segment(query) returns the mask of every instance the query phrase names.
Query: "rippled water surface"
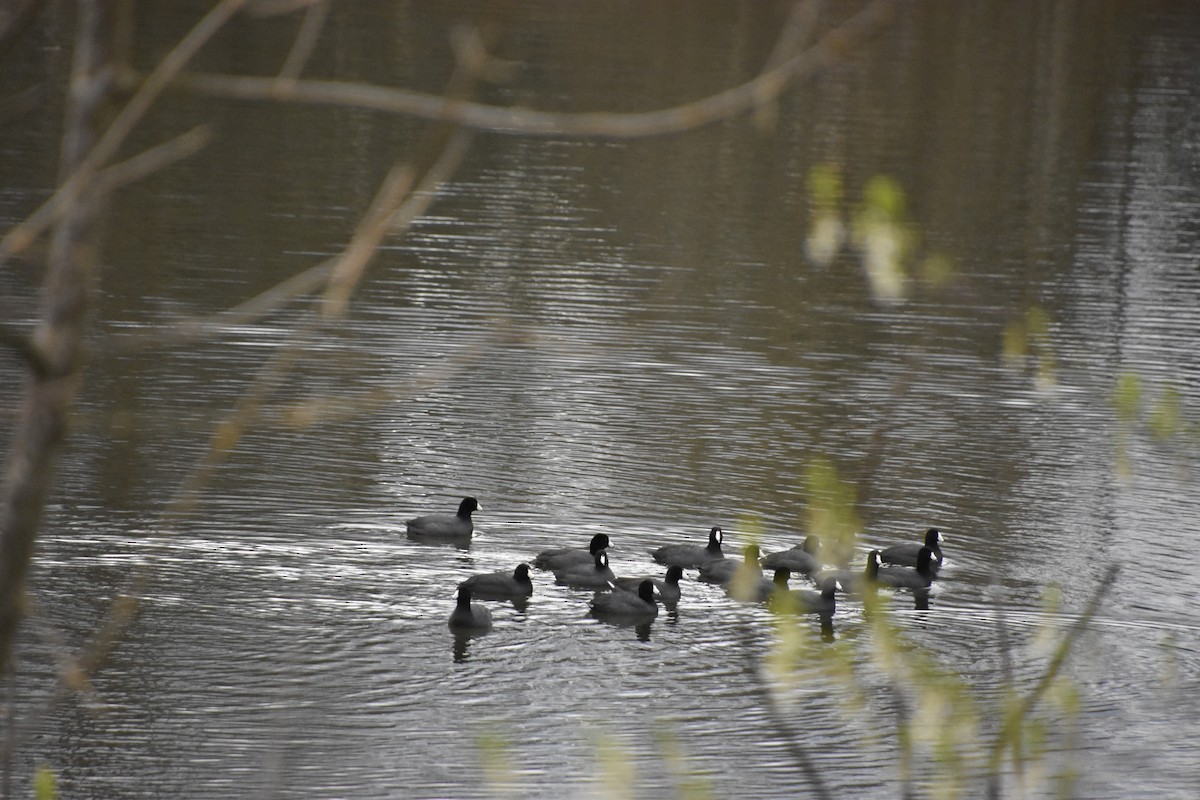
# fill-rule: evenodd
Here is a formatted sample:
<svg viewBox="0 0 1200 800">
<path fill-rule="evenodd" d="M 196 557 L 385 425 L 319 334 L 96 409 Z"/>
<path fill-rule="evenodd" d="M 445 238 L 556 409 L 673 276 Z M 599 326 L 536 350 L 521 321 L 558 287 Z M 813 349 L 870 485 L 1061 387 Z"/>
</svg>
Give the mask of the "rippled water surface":
<svg viewBox="0 0 1200 800">
<path fill-rule="evenodd" d="M 948 557 L 925 610 L 903 591 L 883 598 L 895 627 L 939 668 L 970 685 L 984 742 L 994 736 L 1009 680 L 1031 692 L 1112 563 L 1122 569 L 1041 705 L 1046 739 L 1023 773 L 1006 763 L 1003 796 L 1049 796 L 1066 768 L 1079 798 L 1196 797 L 1200 626 L 1196 488 L 1200 209 L 1200 16 L 1184 3 L 1105 12 L 1067 2 L 1014 15 L 1006 2 L 947 9 L 916 3 L 757 122 L 739 119 L 682 136 L 633 142 L 481 135 L 431 211 L 384 246 L 345 320 L 308 329 L 304 301 L 204 340 L 173 342 L 156 325 L 231 307 L 342 248 L 389 164 L 415 142 L 416 123 L 357 112 L 218 104 L 225 125 L 208 151 L 124 193 L 112 215 L 86 383 L 35 564 L 32 614 L 19 651 L 8 773 L 14 795 L 46 764 L 66 797 L 789 797 L 814 796 L 804 757 L 839 798 L 902 796 L 895 722 L 927 713 L 870 664 L 884 644 L 857 597 L 840 601 L 829 642 L 814 619 L 782 619 L 686 575 L 681 603 L 644 627 L 612 625 L 587 615 L 588 592 L 561 587 L 540 571 L 528 605 L 493 602 L 494 631 L 460 641 L 445 626 L 456 582 L 608 533 L 617 574 L 659 573 L 647 550 L 724 528 L 728 553 L 753 540 L 778 550 L 825 526 L 808 481 L 813 465 L 830 464 L 856 497 L 855 564 L 873 546 L 942 528 Z M 697 97 L 753 76 L 783 24 L 777 8 L 705 4 L 703 13 L 617 4 L 529 5 L 508 18 L 502 53 L 518 70 L 491 100 L 545 107 L 647 109 Z M 854 248 L 824 268 L 805 258 L 812 167 L 839 164 L 851 218 L 872 175 L 892 175 L 903 189 L 920 256 L 946 256 L 955 276 L 943 285 L 914 279 L 899 303 L 873 297 Z M 448 27 L 474 12 L 450 7 L 335 14 L 314 57 L 314 72 L 436 90 L 446 78 Z M 236 448 L 207 475 L 194 507 L 179 506 L 217 427 L 281 351 L 292 359 Z M 51 700 L 65 656 L 82 648 L 122 591 L 142 596 L 141 609 L 91 680 Z M 405 538 L 404 519 L 453 508 L 468 493 L 483 503 L 470 546 L 430 545 Z M 50 185 L 32 134 L 8 146 L 26 154 L 25 172 L 6 165 L 5 222 L 30 212 Z M 15 326 L 28 322 L 36 278 L 2 267 L 0 311 Z M 424 43 L 369 63 L 359 52 L 381 21 Z M 173 135 L 195 112 L 171 97 L 149 124 Z M 801 660 L 784 676 L 762 666 L 802 630 Z M 244 69 L 236 42 L 217 40 L 203 68 Z M 918 741 L 915 795 L 927 794 L 935 753 Z M 172 36 L 184 13 L 146 15 L 147 35 Z M 19 368 L 2 360 L 4 400 L 16 402 Z M 1140 387 L 1139 401 L 1123 413 L 1117 385 Z M 1015 359 L 1003 354 L 1021 330 L 1029 346 Z M 853 664 L 857 685 L 829 668 Z M 963 796 L 983 795 L 973 774 Z"/>
</svg>

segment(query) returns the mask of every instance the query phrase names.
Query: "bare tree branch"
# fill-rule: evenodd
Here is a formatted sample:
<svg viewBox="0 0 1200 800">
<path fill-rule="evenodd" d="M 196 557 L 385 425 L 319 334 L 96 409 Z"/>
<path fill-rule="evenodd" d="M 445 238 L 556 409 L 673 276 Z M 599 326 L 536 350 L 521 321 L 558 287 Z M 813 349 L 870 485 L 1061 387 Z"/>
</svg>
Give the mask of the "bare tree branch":
<svg viewBox="0 0 1200 800">
<path fill-rule="evenodd" d="M 555 112 L 513 107 L 502 107 L 396 88 L 359 83 L 314 80 L 294 81 L 270 77 L 206 74 L 179 75 L 176 85 L 230 99 L 291 102 L 360 108 L 415 116 L 495 133 L 534 135 L 561 135 L 623 139 L 653 137 L 682 133 L 737 116 L 777 99 L 792 82 L 811 75 L 840 59 L 848 47 L 877 30 L 888 19 L 892 8 L 891 0 L 875 0 L 809 48 L 764 71 L 746 83 L 697 100 L 669 108 L 643 112 Z"/>
<path fill-rule="evenodd" d="M 319 38 L 329 11 L 329 0 L 321 0 L 308 7 L 294 43 L 278 76 L 283 79 L 294 79 L 298 78 L 314 49 Z"/>
<path fill-rule="evenodd" d="M 0 345 L 5 347 L 17 354 L 36 377 L 43 378 L 47 376 L 49 369 L 27 334 L 5 323 L 0 323 Z"/>
<path fill-rule="evenodd" d="M 69 176 L 49 199 L 22 223 L 11 229 L 0 242 L 0 262 L 25 249 L 54 223 L 64 204 L 75 200 L 90 186 L 93 175 L 110 161 L 164 89 L 208 40 L 243 6 L 246 0 L 221 0 L 179 43 L 157 66 L 87 154 L 79 159 Z"/>
<path fill-rule="evenodd" d="M 432 95 L 395 88 L 337 81 L 303 81 L 288 77 L 265 77 L 206 74 L 180 75 L 183 68 L 200 47 L 248 0 L 224 0 L 211 10 L 139 86 L 136 94 L 82 165 L 78 177 L 68 182 L 27 219 L 0 239 L 0 261 L 27 248 L 51 223 L 64 196 L 78 192 L 78 182 L 109 159 L 168 83 L 233 99 L 268 100 L 363 108 L 416 116 L 479 130 L 513 134 L 558 135 L 616 138 L 640 138 L 681 133 L 736 116 L 774 101 L 794 81 L 810 75 L 838 60 L 847 47 L 875 32 L 890 16 L 893 0 L 874 0 L 811 47 L 762 72 L 751 81 L 696 101 L 657 111 L 627 113 L 611 112 L 562 113 L 493 106 L 444 95 Z"/>
<path fill-rule="evenodd" d="M 777 701 L 763 666 L 763 659 L 756 654 L 753 625 L 740 625 L 742 653 L 746 660 L 746 671 L 750 678 L 750 686 L 778 732 L 784 745 L 806 781 L 813 797 L 819 800 L 829 800 L 834 796 L 825 784 L 821 773 L 810 756 L 800 731 L 793 725 L 789 716 Z"/>
<path fill-rule="evenodd" d="M 783 64 L 794 55 L 802 51 L 807 44 L 816 28 L 821 8 L 826 3 L 816 0 L 808 2 L 796 2 L 793 7 L 774 47 L 765 62 L 764 69 L 771 69 Z"/>
<path fill-rule="evenodd" d="M 155 146 L 126 160 L 105 168 L 96 177 L 96 183 L 104 192 L 110 192 L 146 177 L 194 154 L 211 142 L 212 130 L 208 125 L 200 125 L 179 136 Z"/>
<path fill-rule="evenodd" d="M 431 161 L 415 173 L 422 175 L 415 192 L 411 192 L 414 170 L 396 165 L 384 181 L 342 255 L 327 262 L 326 269 L 303 272 L 309 278 L 324 273 L 329 289 L 325 314 L 313 314 L 266 362 L 230 412 L 213 431 L 206 454 L 183 481 L 160 517 L 159 530 L 170 533 L 181 520 L 193 513 L 215 469 L 229 457 L 244 434 L 262 417 L 262 408 L 269 397 L 276 392 L 329 316 L 335 316 L 360 280 L 367 263 L 385 234 L 397 232 L 426 210 L 442 186 L 462 162 L 471 138 L 470 132 L 439 126 L 428 145 L 436 150 Z M 129 581 L 129 590 L 115 598 L 79 661 L 89 672 L 100 665 L 139 610 L 153 564 L 141 563 Z M 466 91 L 465 83 L 472 77 L 463 68 L 452 75 L 449 91 Z"/>
<path fill-rule="evenodd" d="M 248 14 L 258 17 L 266 17 L 286 15 L 302 9 L 307 9 L 319 3 L 324 3 L 328 0 L 251 0 L 246 9 Z"/>
<path fill-rule="evenodd" d="M 1114 584 L 1120 569 L 1119 564 L 1111 563 L 1106 569 L 1088 604 L 1073 622 L 1056 649 L 1044 673 L 1037 683 L 1020 702 L 1017 712 L 1010 718 L 1018 726 L 1024 722 L 1053 683 L 1078 639 L 1088 627 L 1098 611 L 1101 604 Z M 1004 725 L 999 732 L 988 751 L 989 774 L 995 775 L 1004 752 L 1016 739 L 1017 731 L 1012 730 L 1010 725 Z"/>
<path fill-rule="evenodd" d="M 41 321 L 31 342 L 37 366 L 27 387 L 0 497 L 0 673 L 9 669 L 13 641 L 25 608 L 26 575 L 32 559 L 45 501 L 50 489 L 56 457 L 66 435 L 68 416 L 78 388 L 84 325 L 93 294 L 94 220 L 103 195 L 89 179 L 66 199 L 52 239 L 43 291 Z M 113 24 L 113 2 L 79 2 L 80 18 L 70 84 L 70 98 L 62 151 L 63 175 L 72 175 L 93 145 L 109 91 L 109 49 Z"/>
</svg>

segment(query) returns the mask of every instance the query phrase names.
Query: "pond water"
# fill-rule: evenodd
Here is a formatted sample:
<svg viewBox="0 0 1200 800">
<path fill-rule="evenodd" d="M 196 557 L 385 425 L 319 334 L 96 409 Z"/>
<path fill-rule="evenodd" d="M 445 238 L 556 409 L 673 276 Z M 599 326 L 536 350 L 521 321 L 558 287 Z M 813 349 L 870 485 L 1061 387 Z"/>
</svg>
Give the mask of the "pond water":
<svg viewBox="0 0 1200 800">
<path fill-rule="evenodd" d="M 489 635 L 458 641 L 445 626 L 458 581 L 608 532 L 617 574 L 659 572 L 646 551 L 724 528 L 729 553 L 756 539 L 769 552 L 825 531 L 809 470 L 827 464 L 859 495 L 854 554 L 937 527 L 947 535 L 946 563 L 923 611 L 903 592 L 884 598 L 893 623 L 932 663 L 972 688 L 982 742 L 994 735 L 1009 679 L 1028 693 L 1113 563 L 1122 569 L 1043 703 L 1044 743 L 1021 772 L 1005 764 L 1002 796 L 1048 796 L 1064 772 L 1080 798 L 1196 797 L 1200 706 L 1200 581 L 1189 561 L 1200 541 L 1197 394 L 1200 389 L 1200 16 L 1191 5 L 1061 3 L 1030 8 L 990 1 L 967 6 L 911 3 L 759 118 L 741 117 L 682 135 L 630 140 L 479 134 L 429 213 L 384 245 L 346 319 L 311 327 L 307 300 L 201 340 L 172 339 L 163 324 L 232 307 L 343 248 L 392 161 L 412 152 L 424 123 L 364 111 L 233 102 L 170 93 L 147 122 L 145 145 L 215 117 L 216 139 L 202 153 L 123 192 L 110 212 L 86 382 L 34 566 L 32 617 L 20 641 L 6 769 L 8 791 L 23 795 L 37 765 L 51 768 L 65 797 L 816 797 L 797 749 L 838 797 L 902 796 L 897 713 L 948 727 L 926 692 L 901 692 L 871 663 L 883 636 L 855 597 L 840 602 L 830 643 L 819 641 L 816 619 L 783 620 L 686 575 L 681 603 L 646 627 L 614 626 L 588 617 L 589 593 L 558 586 L 540 571 L 527 606 L 490 602 L 496 625 Z M 472 21 L 497 28 L 507 81 L 484 90 L 488 101 L 567 110 L 648 110 L 700 97 L 753 77 L 782 30 L 787 11 L 768 4 L 527 3 L 517 8 L 360 3 L 331 14 L 308 73 L 438 91 L 449 76 L 451 27 Z M 840 169 L 847 222 L 877 175 L 904 189 L 906 230 L 919 237 L 903 297 L 889 301 L 872 288 L 854 243 L 824 267 L 805 254 L 814 207 L 807 177 L 824 164 Z M 3 222 L 16 222 L 46 196 L 54 178 L 55 97 L 71 26 L 50 14 L 10 59 L 4 92 L 39 85 L 46 108 L 13 124 L 3 159 Z M 240 20 L 201 53 L 199 69 L 271 73 L 287 54 L 296 19 Z M 83 691 L 54 695 L 63 655 L 84 646 L 120 591 L 142 596 L 141 609 Z M 285 351 L 291 358 L 252 425 L 206 478 L 194 506 L 181 503 L 216 427 Z M 454 506 L 468 493 L 482 502 L 470 546 L 429 545 L 405 538 L 404 519 Z M 204 3 L 139 8 L 135 63 L 146 68 L 204 12 Z M 14 261 L 0 268 L 0 313 L 11 326 L 32 320 L 38 272 Z M 797 629 L 814 635 L 799 666 L 767 692 L 761 666 Z M 931 795 L 948 767 L 919 739 L 912 791 Z M 20 369 L 3 354 L 0 399 L 17 402 Z M 918 279 L 928 255 L 953 265 L 947 280 Z M 858 684 L 820 665 L 839 659 L 857 670 Z M 848 13 L 838 4 L 820 14 L 822 32 Z M 974 774 L 960 796 L 983 795 Z M 1006 359 L 1022 330 L 1029 347 Z"/>
</svg>

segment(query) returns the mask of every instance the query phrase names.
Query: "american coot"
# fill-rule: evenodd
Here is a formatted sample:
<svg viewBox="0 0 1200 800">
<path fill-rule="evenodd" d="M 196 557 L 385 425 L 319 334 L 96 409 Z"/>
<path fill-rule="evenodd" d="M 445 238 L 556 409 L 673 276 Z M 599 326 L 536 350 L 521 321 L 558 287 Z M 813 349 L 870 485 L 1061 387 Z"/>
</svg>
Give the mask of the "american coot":
<svg viewBox="0 0 1200 800">
<path fill-rule="evenodd" d="M 722 530 L 717 526 L 710 529 L 708 545 L 704 547 L 692 544 L 684 543 L 665 545 L 649 552 L 656 562 L 669 566 L 676 565 L 685 568 L 696 568 L 709 561 L 724 558 L 724 554 L 721 547 L 723 536 Z"/>
<path fill-rule="evenodd" d="M 836 578 L 825 578 L 820 585 L 820 591 L 804 590 L 788 590 L 777 592 L 771 596 L 770 606 L 773 610 L 784 613 L 815 613 L 824 618 L 832 617 L 836 609 L 836 592 L 842 588 Z"/>
<path fill-rule="evenodd" d="M 406 524 L 408 536 L 416 538 L 437 539 L 447 540 L 468 539 L 473 531 L 472 512 L 482 509 L 474 497 L 466 497 L 461 501 L 457 514 L 432 514 L 408 520 Z"/>
<path fill-rule="evenodd" d="M 833 578 L 841 584 L 843 592 L 847 594 L 860 594 L 875 588 L 879 569 L 879 550 L 872 550 L 867 555 L 864 569 L 857 571 L 848 569 L 832 570 L 819 573 L 818 584 L 829 578 Z"/>
<path fill-rule="evenodd" d="M 578 548 L 560 548 L 548 549 L 541 552 L 534 558 L 533 564 L 536 568 L 557 571 L 577 566 L 586 566 L 593 563 L 595 555 L 601 551 L 610 547 L 610 540 L 607 534 L 600 533 L 595 535 L 591 538 L 588 549 Z"/>
<path fill-rule="evenodd" d="M 887 586 L 895 588 L 908 588 L 918 590 L 924 590 L 929 588 L 934 577 L 932 548 L 922 547 L 919 551 L 915 570 L 899 566 L 884 567 L 877 570 L 876 581 L 881 586 Z"/>
<path fill-rule="evenodd" d="M 658 615 L 658 607 L 654 597 L 654 581 L 648 578 L 642 580 L 638 586 L 636 593 L 617 589 L 615 583 L 610 587 L 615 590 L 610 592 L 597 592 L 590 604 L 592 613 L 598 617 L 632 619 L 652 619 Z"/>
<path fill-rule="evenodd" d="M 726 586 L 728 593 L 736 599 L 746 602 L 768 602 L 775 593 L 781 591 L 787 591 L 790 572 L 787 568 L 776 568 L 771 579 L 760 575 L 756 582 L 741 586 L 734 582 Z"/>
<path fill-rule="evenodd" d="M 595 554 L 593 564 L 572 567 L 555 572 L 555 583 L 573 588 L 594 589 L 603 589 L 608 588 L 610 582 L 615 580 L 615 576 L 609 567 L 607 553 L 602 550 Z"/>
<path fill-rule="evenodd" d="M 699 579 L 705 582 L 726 585 L 737 578 L 748 583 L 755 581 L 762 576 L 762 571 L 758 561 L 760 553 L 759 546 L 751 544 L 744 548 L 742 561 L 724 558 L 712 560 L 701 565 L 699 569 Z"/>
<path fill-rule="evenodd" d="M 492 614 L 485 606 L 471 603 L 472 595 L 470 589 L 460 586 L 457 591 L 457 601 L 456 606 L 449 616 L 448 623 L 449 627 L 455 631 L 474 632 L 482 632 L 492 629 Z"/>
<path fill-rule="evenodd" d="M 762 559 L 762 567 L 769 569 L 787 568 L 790 572 L 811 575 L 819 571 L 821 565 L 819 557 L 819 538 L 810 534 L 803 543 L 787 550 L 769 554 Z"/>
<path fill-rule="evenodd" d="M 679 583 L 684 569 L 678 565 L 671 565 L 667 570 L 664 577 L 660 579 L 645 576 L 639 577 L 621 577 L 616 579 L 615 583 L 618 589 L 630 592 L 637 592 L 644 580 L 651 580 L 659 598 L 665 605 L 675 605 L 680 601 L 681 591 Z"/>
<path fill-rule="evenodd" d="M 880 560 L 885 563 L 913 567 L 917 566 L 917 558 L 923 546 L 931 549 L 934 560 L 933 569 L 938 569 L 943 561 L 943 554 L 940 545 L 945 541 L 940 532 L 937 528 L 929 528 L 925 535 L 923 544 L 913 542 L 894 545 L 880 550 Z"/>
<path fill-rule="evenodd" d="M 522 562 L 511 572 L 497 572 L 473 575 L 459 584 L 459 588 L 467 588 L 473 597 L 481 599 L 508 599 L 529 597 L 533 592 L 533 585 L 530 577 L 528 564 Z"/>
</svg>

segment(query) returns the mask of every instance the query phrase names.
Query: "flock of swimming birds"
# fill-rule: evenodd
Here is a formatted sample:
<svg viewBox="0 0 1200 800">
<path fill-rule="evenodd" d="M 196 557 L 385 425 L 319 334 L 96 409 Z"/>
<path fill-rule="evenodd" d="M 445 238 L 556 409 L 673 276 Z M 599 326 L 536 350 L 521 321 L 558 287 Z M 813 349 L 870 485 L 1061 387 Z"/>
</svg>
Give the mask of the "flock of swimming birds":
<svg viewBox="0 0 1200 800">
<path fill-rule="evenodd" d="M 922 542 L 907 542 L 869 551 L 863 570 L 825 569 L 819 555 L 819 542 L 814 535 L 790 549 L 763 555 L 755 543 L 744 546 L 741 559 L 727 557 L 722 548 L 723 530 L 712 527 L 706 545 L 686 543 L 668 544 L 649 551 L 656 562 L 667 567 L 663 577 L 617 577 L 609 566 L 608 553 L 611 543 L 606 533 L 594 534 L 587 547 L 543 550 L 531 560 L 534 568 L 553 572 L 557 584 L 595 592 L 588 606 L 595 617 L 628 622 L 648 622 L 659 614 L 659 602 L 671 609 L 681 600 L 680 582 L 685 570 L 698 570 L 698 580 L 738 591 L 740 597 L 764 602 L 779 610 L 820 615 L 823 624 L 829 623 L 835 611 L 837 593 L 860 594 L 882 587 L 912 590 L 921 604 L 943 562 L 942 537 L 937 528 L 929 528 Z M 492 628 L 491 610 L 472 600 L 522 600 L 534 594 L 529 563 L 520 563 L 513 571 L 475 574 L 458 584 L 456 605 L 448 617 L 449 628 L 460 633 L 480 633 Z M 406 521 L 407 535 L 416 540 L 460 542 L 469 540 L 474 529 L 471 513 L 481 509 L 475 497 L 463 498 L 456 514 L 431 514 Z M 814 581 L 817 590 L 790 589 L 787 580 L 798 573 Z M 774 571 L 771 579 L 764 576 L 763 569 Z"/>
</svg>

